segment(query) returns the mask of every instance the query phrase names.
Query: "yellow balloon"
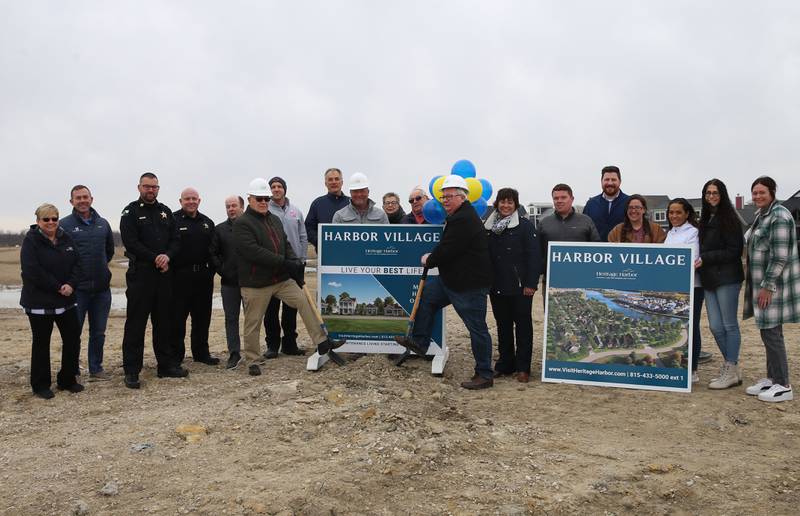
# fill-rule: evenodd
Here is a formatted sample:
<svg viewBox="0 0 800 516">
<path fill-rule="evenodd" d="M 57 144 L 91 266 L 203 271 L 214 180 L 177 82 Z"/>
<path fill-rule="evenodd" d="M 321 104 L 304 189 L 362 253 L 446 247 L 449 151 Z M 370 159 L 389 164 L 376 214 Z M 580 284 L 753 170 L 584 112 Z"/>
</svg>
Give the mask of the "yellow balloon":
<svg viewBox="0 0 800 516">
<path fill-rule="evenodd" d="M 468 199 L 470 202 L 474 202 L 478 200 L 481 196 L 483 192 L 483 186 L 481 182 L 477 179 L 473 178 L 467 178 L 466 181 L 468 188 Z"/>
<path fill-rule="evenodd" d="M 442 176 L 433 183 L 433 194 L 436 199 L 440 202 L 442 202 L 442 197 L 443 193 L 442 190 L 442 186 L 446 176 Z"/>
</svg>

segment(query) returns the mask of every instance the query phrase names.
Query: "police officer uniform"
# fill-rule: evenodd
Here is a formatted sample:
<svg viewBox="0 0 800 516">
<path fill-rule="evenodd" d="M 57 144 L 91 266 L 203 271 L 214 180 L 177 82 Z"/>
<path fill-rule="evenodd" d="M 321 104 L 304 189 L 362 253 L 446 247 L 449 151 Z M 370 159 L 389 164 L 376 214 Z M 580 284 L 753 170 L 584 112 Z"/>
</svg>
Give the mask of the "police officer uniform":
<svg viewBox="0 0 800 516">
<path fill-rule="evenodd" d="M 153 347 L 157 362 L 158 376 L 178 377 L 188 375 L 186 371 L 180 368 L 171 341 L 171 315 L 173 292 L 173 277 L 172 262 L 179 249 L 179 241 L 172 213 L 166 205 L 156 202 L 149 204 L 139 199 L 126 206 L 122 213 L 120 224 L 121 236 L 129 262 L 126 278 L 127 313 L 123 341 L 123 362 L 126 386 L 133 388 L 139 388 L 138 376 L 143 364 L 144 339 L 147 321 L 150 316 L 153 329 Z M 168 270 L 163 272 L 155 267 L 155 257 L 165 253 L 170 259 Z"/>
<path fill-rule="evenodd" d="M 219 364 L 219 359 L 210 356 L 208 339 L 212 308 L 213 283 L 214 271 L 211 258 L 211 250 L 214 227 L 213 221 L 202 213 L 196 212 L 195 217 L 191 217 L 182 210 L 173 213 L 180 242 L 180 249 L 171 264 L 174 274 L 174 297 L 175 305 L 173 327 L 173 342 L 179 363 L 185 358 L 185 349 L 186 319 L 191 314 L 191 348 L 193 360 L 211 365 Z"/>
</svg>

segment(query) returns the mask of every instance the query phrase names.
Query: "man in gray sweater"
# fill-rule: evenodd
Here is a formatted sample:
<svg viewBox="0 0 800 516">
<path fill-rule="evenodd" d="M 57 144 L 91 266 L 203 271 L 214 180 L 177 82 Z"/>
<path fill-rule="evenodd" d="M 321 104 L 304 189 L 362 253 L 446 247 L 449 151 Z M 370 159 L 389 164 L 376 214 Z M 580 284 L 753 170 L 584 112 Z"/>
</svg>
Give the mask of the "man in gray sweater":
<svg viewBox="0 0 800 516">
<path fill-rule="evenodd" d="M 540 219 L 539 226 L 539 240 L 542 247 L 542 253 L 544 268 L 544 272 L 542 276 L 542 294 L 546 297 L 546 272 L 549 242 L 601 242 L 600 237 L 593 221 L 589 216 L 576 212 L 573 207 L 574 197 L 571 187 L 562 183 L 554 186 L 551 192 L 554 208 L 554 212 Z"/>
<path fill-rule="evenodd" d="M 268 359 L 277 358 L 279 350 L 288 355 L 305 355 L 305 351 L 297 346 L 297 310 L 273 296 L 268 306 L 265 320 L 267 348 L 264 357 Z M 307 259 L 308 240 L 302 212 L 296 206 L 292 205 L 286 196 L 287 186 L 283 178 L 276 176 L 269 180 L 269 184 L 272 195 L 269 205 L 269 212 L 279 218 L 284 229 L 288 243 L 301 263 L 303 270 Z M 279 323 L 279 311 L 281 312 Z M 283 329 L 283 337 L 280 336 Z"/>
</svg>

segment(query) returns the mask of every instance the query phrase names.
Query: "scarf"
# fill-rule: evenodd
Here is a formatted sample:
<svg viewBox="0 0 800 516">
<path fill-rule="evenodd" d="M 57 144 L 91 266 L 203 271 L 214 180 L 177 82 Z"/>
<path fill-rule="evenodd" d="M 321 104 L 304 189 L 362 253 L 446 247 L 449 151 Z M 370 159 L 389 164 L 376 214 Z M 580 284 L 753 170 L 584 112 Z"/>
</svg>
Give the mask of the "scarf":
<svg viewBox="0 0 800 516">
<path fill-rule="evenodd" d="M 502 233 L 507 227 L 511 221 L 513 214 L 503 218 L 497 218 L 493 224 L 491 230 L 493 233 L 498 235 Z"/>
</svg>

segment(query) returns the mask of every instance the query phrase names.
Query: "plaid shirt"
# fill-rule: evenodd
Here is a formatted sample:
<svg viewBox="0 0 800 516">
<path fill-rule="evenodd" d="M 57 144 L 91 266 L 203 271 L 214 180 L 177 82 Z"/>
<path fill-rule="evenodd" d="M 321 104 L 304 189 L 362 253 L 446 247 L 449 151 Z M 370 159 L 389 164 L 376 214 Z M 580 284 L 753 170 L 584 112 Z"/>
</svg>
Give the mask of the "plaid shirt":
<svg viewBox="0 0 800 516">
<path fill-rule="evenodd" d="M 769 329 L 785 323 L 800 322 L 800 261 L 798 254 L 794 221 L 789 211 L 774 201 L 767 209 L 759 211 L 747 237 L 747 270 L 744 309 L 744 319 L 754 316 L 758 329 Z M 765 310 L 761 310 L 758 306 L 757 294 L 761 287 L 773 292 L 772 300 Z"/>
</svg>

